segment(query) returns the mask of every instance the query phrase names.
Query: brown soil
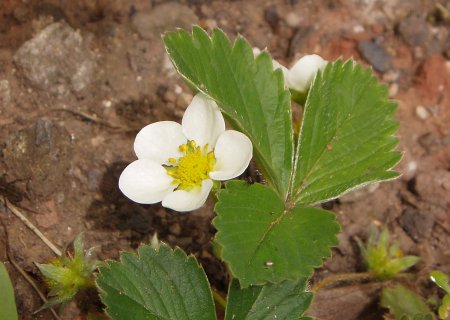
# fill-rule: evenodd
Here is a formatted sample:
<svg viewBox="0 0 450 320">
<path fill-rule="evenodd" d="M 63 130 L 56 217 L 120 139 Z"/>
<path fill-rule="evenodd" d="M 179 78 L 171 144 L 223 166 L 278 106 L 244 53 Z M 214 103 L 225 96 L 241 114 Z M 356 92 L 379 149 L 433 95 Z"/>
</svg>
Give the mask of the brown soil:
<svg viewBox="0 0 450 320">
<path fill-rule="evenodd" d="M 157 205 L 145 206 L 132 203 L 119 192 L 117 185 L 118 175 L 134 159 L 132 144 L 136 132 L 146 124 L 161 120 L 179 120 L 193 95 L 170 67 L 159 35 L 165 31 L 197 24 L 208 30 L 218 25 L 232 38 L 241 33 L 255 46 L 268 49 L 276 59 L 287 65 L 303 54 L 317 53 L 328 59 L 353 57 L 364 65 L 372 65 L 380 79 L 389 87 L 390 96 L 398 102 L 400 148 L 405 154 L 397 169 L 403 174 L 400 179 L 357 191 L 324 205 L 336 213 L 342 225 L 339 247 L 335 248 L 333 257 L 314 276 L 315 281 L 334 273 L 363 271 L 362 261 L 353 236 L 365 238 L 371 224 L 388 226 L 395 238 L 401 240 L 403 252 L 422 256 L 421 262 L 411 271 L 417 275 L 409 282 L 425 295 L 436 293 L 427 278 L 429 271 L 436 268 L 450 274 L 450 61 L 449 25 L 435 11 L 435 0 L 359 0 L 321 1 L 273 0 L 220 1 L 198 0 L 172 1 L 149 0 L 109 1 L 5 0 L 0 2 L 0 192 L 19 208 L 53 242 L 62 249 L 83 230 L 88 248 L 95 245 L 98 259 L 116 259 L 121 251 L 134 249 L 157 232 L 161 240 L 195 255 L 203 265 L 213 286 L 224 293 L 226 286 L 226 268 L 214 259 L 210 243 L 215 231 L 210 222 L 214 215 L 211 201 L 196 213 L 180 214 Z M 376 305 L 380 289 L 384 283 L 350 284 L 318 293 L 311 312 L 321 319 L 382 319 L 383 310 Z M 8 232 L 10 257 L 34 279 L 44 292 L 45 287 L 33 262 L 46 262 L 54 254 L 0 202 L 0 217 Z M 52 315 L 46 311 L 31 315 L 41 304 L 39 297 L 11 264 L 6 263 L 14 284 L 21 319 L 51 319 Z M 89 312 L 100 312 L 101 305 L 93 295 L 82 294 L 63 311 L 62 319 L 84 319 Z M 0 227 L 0 259 L 7 262 L 6 231 Z M 441 0 L 443 6 L 450 10 L 450 2 Z"/>
</svg>

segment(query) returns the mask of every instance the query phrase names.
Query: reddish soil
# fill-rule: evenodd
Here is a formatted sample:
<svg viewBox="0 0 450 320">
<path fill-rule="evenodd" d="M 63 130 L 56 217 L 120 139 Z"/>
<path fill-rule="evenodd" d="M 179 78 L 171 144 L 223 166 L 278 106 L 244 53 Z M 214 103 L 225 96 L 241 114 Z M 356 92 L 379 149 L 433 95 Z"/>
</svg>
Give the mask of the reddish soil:
<svg viewBox="0 0 450 320">
<path fill-rule="evenodd" d="M 64 249 L 80 232 L 84 232 L 87 247 L 95 246 L 98 259 L 116 259 L 121 251 L 134 249 L 157 232 L 161 240 L 195 255 L 203 265 L 213 286 L 223 293 L 226 288 L 226 269 L 213 256 L 210 243 L 215 231 L 211 224 L 213 203 L 209 202 L 199 211 L 182 215 L 157 205 L 145 206 L 133 203 L 121 194 L 117 186 L 118 177 L 125 166 L 134 159 L 132 144 L 136 132 L 146 124 L 161 120 L 179 120 L 193 95 L 171 67 L 159 36 L 165 31 L 198 24 L 208 30 L 218 25 L 232 38 L 241 33 L 255 46 L 268 49 L 277 60 L 288 65 L 304 54 L 317 53 L 329 60 L 352 57 L 364 65 L 372 65 L 379 79 L 388 86 L 390 96 L 398 102 L 399 138 L 404 157 L 396 169 L 403 174 L 400 179 L 354 192 L 323 206 L 336 212 L 341 223 L 340 244 L 333 252 L 333 256 L 312 278 L 316 281 L 330 274 L 363 271 L 363 263 L 354 241 L 355 236 L 366 238 L 370 224 L 388 226 L 406 254 L 419 255 L 423 260 L 411 270 L 416 275 L 408 283 L 426 297 L 437 292 L 428 280 L 429 271 L 436 268 L 450 275 L 450 50 L 449 23 L 436 10 L 435 3 L 440 2 L 443 8 L 450 9 L 450 1 L 413 0 L 265 1 L 220 1 L 198 0 L 172 1 L 147 0 L 111 1 L 3 0 L 0 4 L 0 193 L 17 206 L 56 245 Z M 34 262 L 46 262 L 54 253 L 0 202 L 0 260 L 5 261 L 15 287 L 18 308 L 22 319 L 53 319 L 48 311 L 31 315 L 43 302 L 7 259 L 8 242 L 10 256 L 37 284 L 42 291 L 46 290 Z M 382 319 L 385 311 L 377 306 L 382 283 L 356 283 L 319 292 L 310 311 L 320 319 Z M 91 294 L 82 294 L 63 311 L 62 319 L 85 319 L 88 312 L 99 312 L 102 304 Z"/>
</svg>

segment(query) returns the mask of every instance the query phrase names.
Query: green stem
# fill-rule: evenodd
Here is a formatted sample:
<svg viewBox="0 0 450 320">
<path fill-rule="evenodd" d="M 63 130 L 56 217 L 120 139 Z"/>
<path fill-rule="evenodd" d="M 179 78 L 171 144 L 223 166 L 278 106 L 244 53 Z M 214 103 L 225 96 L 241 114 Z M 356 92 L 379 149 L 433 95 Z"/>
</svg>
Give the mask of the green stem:
<svg viewBox="0 0 450 320">
<path fill-rule="evenodd" d="M 349 273 L 337 274 L 329 276 L 323 279 L 316 284 L 312 287 L 311 291 L 315 293 L 316 292 L 322 288 L 326 287 L 330 285 L 345 281 L 352 281 L 369 280 L 375 278 L 375 274 L 371 272 L 366 272 L 364 273 Z"/>
<path fill-rule="evenodd" d="M 220 307 L 221 309 L 225 311 L 227 303 L 225 299 L 218 293 L 214 290 L 212 290 L 212 292 L 213 298 L 216 303 L 216 306 Z"/>
</svg>

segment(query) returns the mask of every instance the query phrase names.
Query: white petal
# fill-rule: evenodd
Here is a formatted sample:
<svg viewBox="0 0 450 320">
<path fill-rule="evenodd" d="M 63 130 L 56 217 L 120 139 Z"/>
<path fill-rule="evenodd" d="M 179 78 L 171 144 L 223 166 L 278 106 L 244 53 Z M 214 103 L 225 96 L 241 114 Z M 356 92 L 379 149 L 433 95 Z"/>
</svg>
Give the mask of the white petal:
<svg viewBox="0 0 450 320">
<path fill-rule="evenodd" d="M 162 201 L 162 206 L 181 212 L 183 212 L 195 210 L 201 207 L 205 203 L 213 185 L 212 180 L 208 179 L 203 181 L 201 186 L 193 189 L 189 191 L 181 190 L 177 190 L 171 193 L 164 197 Z"/>
<path fill-rule="evenodd" d="M 147 159 L 139 159 L 128 165 L 122 173 L 119 179 L 119 188 L 127 197 L 136 202 L 144 204 L 150 204 L 159 202 L 177 186 L 172 184 L 173 179 L 168 175 L 164 167 L 154 161 Z"/>
<path fill-rule="evenodd" d="M 243 173 L 248 166 L 251 159 L 253 150 L 251 141 L 247 136 L 240 132 L 232 130 L 227 130 L 219 137 L 214 151 L 216 162 L 214 169 L 209 175 L 213 180 L 227 180 L 238 176 Z"/>
<path fill-rule="evenodd" d="M 285 85 L 287 86 L 288 80 L 289 70 L 284 66 L 274 59 L 272 61 L 273 68 L 274 70 L 279 69 L 281 69 L 282 73 L 283 73 Z"/>
<path fill-rule="evenodd" d="M 256 58 L 261 52 L 261 50 L 257 47 L 253 47 L 252 49 L 254 57 Z"/>
<path fill-rule="evenodd" d="M 225 124 L 224 119 L 216 103 L 201 93 L 198 93 L 193 99 L 191 103 L 186 110 L 182 120 L 182 126 L 185 136 L 190 140 L 194 140 L 199 146 L 203 146 L 207 144 L 212 148 L 213 148 L 220 134 L 224 132 L 225 128 Z"/>
<path fill-rule="evenodd" d="M 182 144 L 186 144 L 187 140 L 183 133 L 181 125 L 172 121 L 159 121 L 146 126 L 137 134 L 134 144 L 134 149 L 136 154 L 139 159 L 149 159 L 161 164 L 167 164 L 168 158 L 178 158 L 182 155 L 177 148 Z"/>
<path fill-rule="evenodd" d="M 318 55 L 313 54 L 311 55 L 307 55 L 298 60 L 294 65 L 289 71 L 288 76 L 288 84 L 289 88 L 302 92 L 308 90 L 318 70 L 323 70 L 327 63 L 325 60 Z"/>
</svg>

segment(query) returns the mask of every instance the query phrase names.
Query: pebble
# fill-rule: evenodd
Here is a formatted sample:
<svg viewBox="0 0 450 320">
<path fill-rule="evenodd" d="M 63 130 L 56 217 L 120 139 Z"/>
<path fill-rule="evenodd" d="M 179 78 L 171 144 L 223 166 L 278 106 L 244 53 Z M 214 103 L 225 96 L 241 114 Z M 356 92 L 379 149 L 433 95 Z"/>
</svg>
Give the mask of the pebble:
<svg viewBox="0 0 450 320">
<path fill-rule="evenodd" d="M 33 38 L 22 45 L 14 56 L 14 61 L 26 78 L 36 87 L 58 96 L 63 96 L 72 91 L 79 92 L 89 85 L 96 69 L 96 63 L 94 54 L 87 48 L 83 38 L 79 31 L 74 30 L 64 22 L 57 22 L 49 25 L 41 31 Z"/>
<path fill-rule="evenodd" d="M 173 91 L 169 90 L 168 90 L 164 93 L 163 100 L 165 102 L 175 102 L 177 100 L 177 96 L 176 95 Z"/>
<path fill-rule="evenodd" d="M 388 93 L 390 98 L 391 98 L 395 97 L 398 93 L 399 89 L 399 84 L 397 83 L 392 83 L 389 87 L 389 91 Z"/>
<path fill-rule="evenodd" d="M 49 145 L 51 144 L 52 136 L 52 125 L 51 121 L 47 118 L 44 117 L 37 120 L 35 128 L 35 143 L 37 146 L 44 145 Z"/>
<path fill-rule="evenodd" d="M 355 25 L 353 28 L 353 32 L 356 33 L 361 33 L 365 31 L 364 27 L 361 25 Z"/>
<path fill-rule="evenodd" d="M 406 174 L 410 176 L 414 176 L 415 172 L 416 174 L 417 168 L 417 162 L 415 161 L 410 161 L 407 165 L 407 170 Z"/>
<path fill-rule="evenodd" d="M 396 70 L 389 70 L 389 71 L 383 74 L 383 81 L 390 83 L 397 82 L 400 78 L 400 73 Z"/>
<path fill-rule="evenodd" d="M 218 26 L 218 24 L 216 20 L 214 19 L 204 19 L 203 21 L 202 19 L 202 24 L 206 29 L 211 30 L 212 30 Z"/>
<path fill-rule="evenodd" d="M 376 42 L 363 40 L 358 43 L 358 50 L 365 59 L 372 65 L 375 70 L 380 72 L 384 72 L 388 71 L 391 67 L 392 57 L 381 45 Z"/>
<path fill-rule="evenodd" d="M 178 85 L 176 85 L 175 84 L 174 89 L 175 94 L 180 95 L 183 91 L 182 87 Z"/>
<path fill-rule="evenodd" d="M 403 39 L 412 47 L 423 46 L 427 44 L 431 36 L 428 24 L 426 23 L 425 18 L 421 15 L 413 13 L 406 18 L 401 21 L 399 25 L 398 30 Z"/>
<path fill-rule="evenodd" d="M 110 100 L 103 100 L 102 103 L 103 107 L 108 108 L 110 108 L 112 105 L 112 101 Z"/>
<path fill-rule="evenodd" d="M 430 114 L 426 108 L 422 106 L 417 106 L 416 109 L 416 116 L 421 119 L 424 120 L 426 120 L 430 115 Z"/>
<path fill-rule="evenodd" d="M 425 215 L 416 210 L 411 208 L 407 208 L 399 218 L 398 221 L 399 224 L 412 239 L 416 242 L 421 239 L 426 238 L 432 234 L 432 230 L 434 225 L 434 221 L 433 216 L 429 214 Z"/>
<path fill-rule="evenodd" d="M 296 28 L 299 27 L 303 20 L 303 18 L 297 14 L 293 12 L 290 12 L 286 15 L 285 20 L 286 24 L 290 27 L 292 28 Z"/>
</svg>

